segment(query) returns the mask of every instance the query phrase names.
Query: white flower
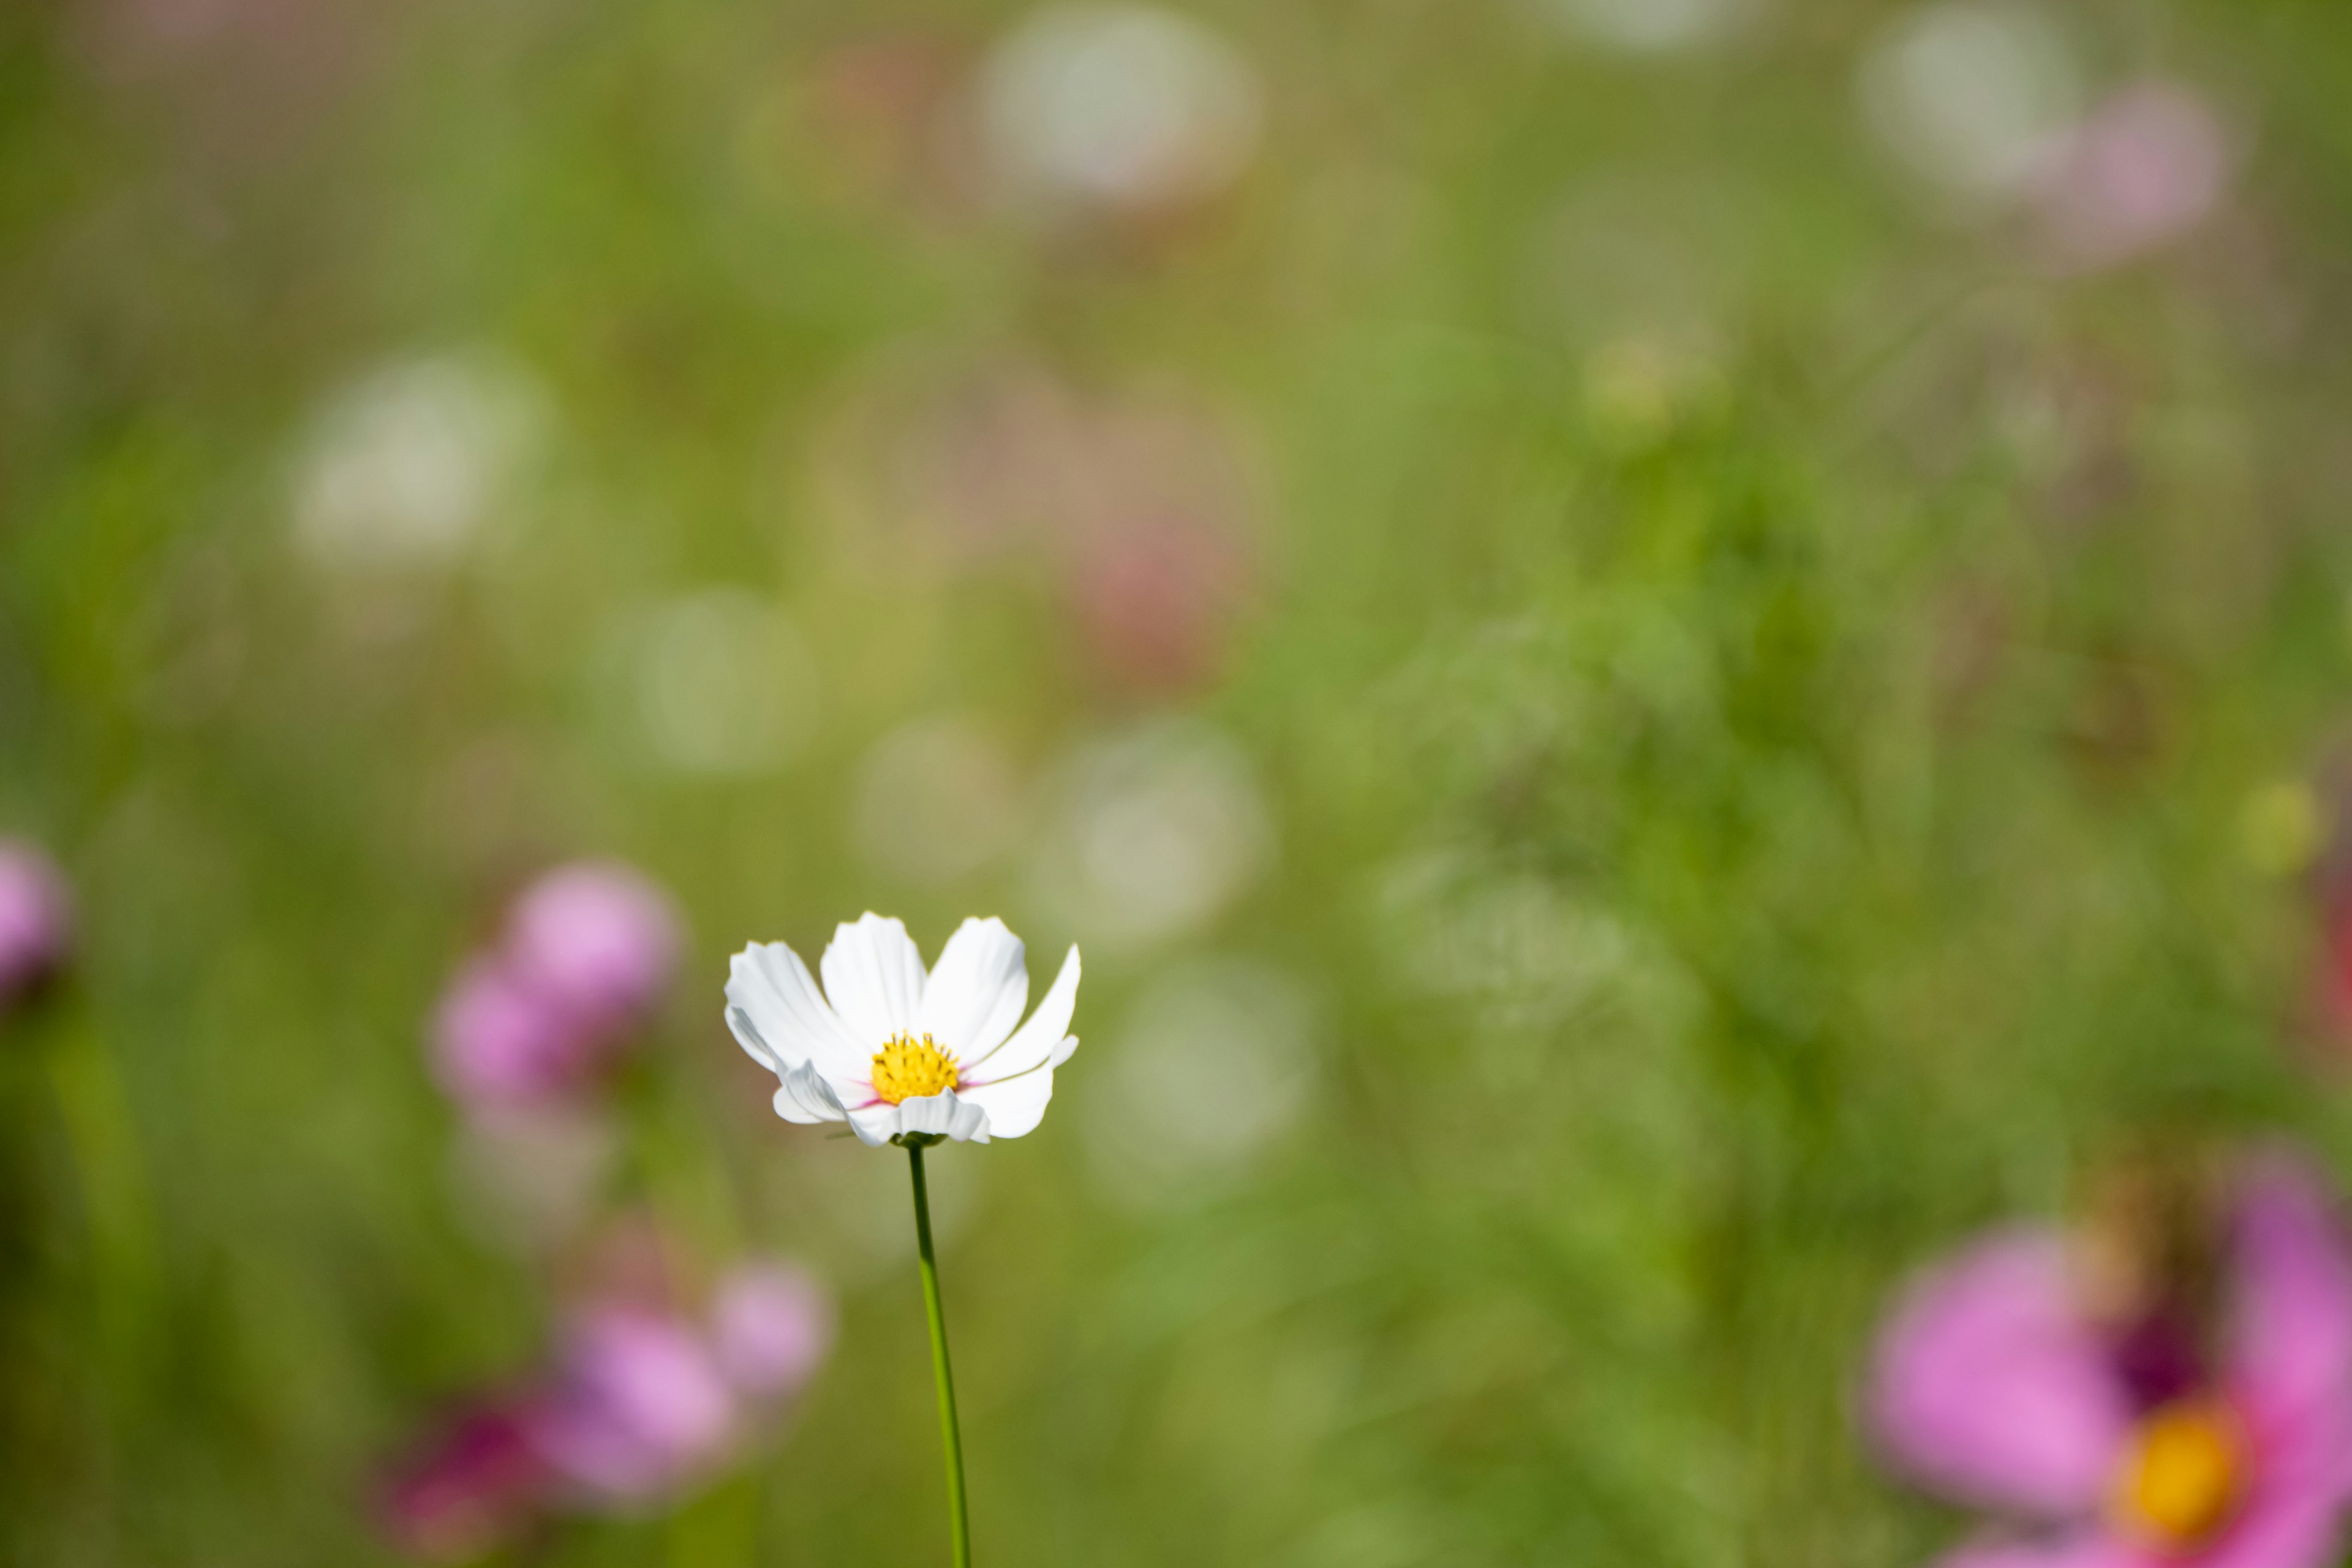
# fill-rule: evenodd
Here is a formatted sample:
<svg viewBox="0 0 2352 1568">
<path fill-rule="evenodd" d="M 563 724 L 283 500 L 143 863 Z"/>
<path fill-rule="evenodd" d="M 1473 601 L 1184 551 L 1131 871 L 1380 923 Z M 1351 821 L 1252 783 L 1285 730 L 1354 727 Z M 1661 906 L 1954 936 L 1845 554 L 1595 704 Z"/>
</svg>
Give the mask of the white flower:
<svg viewBox="0 0 2352 1568">
<path fill-rule="evenodd" d="M 728 1025 L 745 1049 L 782 1080 L 773 1103 L 779 1115 L 796 1123 L 847 1121 L 865 1144 L 1019 1137 L 1037 1126 L 1051 1098 L 1053 1072 L 1079 1044 L 1068 1030 L 1081 967 L 1075 945 L 1044 1001 L 1017 1029 L 1029 993 L 1024 945 L 998 919 L 967 920 L 950 939 L 929 975 L 901 921 L 867 912 L 856 924 L 842 924 L 822 957 L 823 994 L 800 957 L 783 943 L 752 944 L 734 957 L 726 990 Z"/>
</svg>

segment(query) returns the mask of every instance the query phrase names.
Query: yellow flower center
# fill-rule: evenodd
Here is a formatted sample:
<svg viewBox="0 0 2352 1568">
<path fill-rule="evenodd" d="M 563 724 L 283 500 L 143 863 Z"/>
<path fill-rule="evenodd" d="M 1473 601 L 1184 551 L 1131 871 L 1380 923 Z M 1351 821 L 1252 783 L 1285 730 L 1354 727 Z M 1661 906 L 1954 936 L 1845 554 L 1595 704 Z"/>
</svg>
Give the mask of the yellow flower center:
<svg viewBox="0 0 2352 1568">
<path fill-rule="evenodd" d="M 903 1034 L 894 1037 L 872 1059 L 872 1084 L 879 1099 L 895 1105 L 908 1099 L 927 1097 L 958 1086 L 959 1068 L 955 1056 L 938 1047 L 929 1034 L 919 1037 Z"/>
<path fill-rule="evenodd" d="M 2127 1535 L 2158 1550 L 2182 1551 L 2206 1541 L 2231 1517 L 2242 1494 L 2246 1458 L 2242 1432 L 2227 1407 L 2211 1399 L 2189 1399 L 2164 1406 L 2141 1424 L 2117 1478 L 2112 1508 L 2118 1526 Z"/>
</svg>

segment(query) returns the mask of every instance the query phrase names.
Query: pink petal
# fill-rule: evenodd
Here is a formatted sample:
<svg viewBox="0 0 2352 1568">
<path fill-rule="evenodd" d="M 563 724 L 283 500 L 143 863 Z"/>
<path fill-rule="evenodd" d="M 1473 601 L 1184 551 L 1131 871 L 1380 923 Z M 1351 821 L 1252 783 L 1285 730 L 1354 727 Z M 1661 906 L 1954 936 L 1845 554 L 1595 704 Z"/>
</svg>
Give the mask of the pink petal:
<svg viewBox="0 0 2352 1568">
<path fill-rule="evenodd" d="M 711 1334 L 719 1364 L 737 1391 L 758 1399 L 778 1399 L 797 1391 L 815 1371 L 831 1346 L 835 1325 L 832 1300 L 816 1282 L 798 1268 L 780 1263 L 751 1263 L 737 1266 L 719 1282 L 713 1303 Z"/>
<path fill-rule="evenodd" d="M 537 992 L 568 1011 L 593 1032 L 624 1032 L 656 1005 L 674 975 L 681 944 L 680 919 L 667 893 L 643 875 L 620 863 L 591 861 L 562 867 L 541 877 L 515 902 L 508 924 L 508 959 Z"/>
<path fill-rule="evenodd" d="M 2187 1560 L 2182 1568 L 2330 1568 L 2336 1560 L 2343 1495 L 2341 1464 L 2263 1465 L 2258 1454 L 2257 1489 L 2238 1518 L 2210 1544 Z"/>
<path fill-rule="evenodd" d="M 2063 1244 L 2053 1233 L 2020 1230 L 1988 1238 L 1914 1284 L 1878 1344 L 1869 1395 L 1869 1414 L 1890 1459 L 1922 1481 L 1966 1500 L 2054 1516 L 2095 1509 L 2122 1453 L 2131 1422 L 2126 1394 L 2094 1331 L 2083 1321 L 2070 1295 Z"/>
<path fill-rule="evenodd" d="M 1990 1536 L 1969 1543 L 1943 1558 L 1937 1568 L 2155 1568 L 2146 1555 L 2102 1530 L 2087 1530 L 2041 1539 Z"/>
<path fill-rule="evenodd" d="M 541 1399 L 530 1421 L 531 1441 L 547 1465 L 589 1497 L 621 1504 L 652 1501 L 696 1479 L 724 1457 L 736 1423 L 732 1394 L 710 1352 L 690 1326 L 658 1312 L 623 1306 L 603 1306 L 581 1312 L 570 1326 L 554 1381 Z"/>
<path fill-rule="evenodd" d="M 71 901 L 62 875 L 45 854 L 26 843 L 0 839 L 0 1005 L 30 992 L 53 974 L 65 960 L 71 936 Z"/>
<path fill-rule="evenodd" d="M 381 1523 L 395 1546 L 414 1555 L 445 1561 L 470 1561 L 488 1552 L 521 1527 L 537 1503 L 547 1479 L 519 1414 L 503 1403 L 486 1403 L 456 1414 L 386 1477 L 380 1500 Z"/>
<path fill-rule="evenodd" d="M 2274 1154 L 2252 1163 L 2238 1196 L 2231 1241 L 2232 1316 L 2226 1356 L 2227 1380 L 2258 1432 L 2281 1439 L 2280 1428 L 2305 1426 L 2316 1419 L 2337 1426 L 2352 1405 L 2352 1254 L 2322 1182 L 2292 1156 Z"/>
</svg>

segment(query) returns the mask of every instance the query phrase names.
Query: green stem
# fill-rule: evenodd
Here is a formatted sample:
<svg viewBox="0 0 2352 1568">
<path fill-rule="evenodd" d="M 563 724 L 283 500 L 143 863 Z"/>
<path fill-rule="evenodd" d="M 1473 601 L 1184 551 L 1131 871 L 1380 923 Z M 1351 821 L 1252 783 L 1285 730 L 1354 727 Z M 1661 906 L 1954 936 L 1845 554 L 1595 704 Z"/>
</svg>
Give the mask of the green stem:
<svg viewBox="0 0 2352 1568">
<path fill-rule="evenodd" d="M 944 1443 L 954 1568 L 971 1568 L 971 1552 L 961 1447 L 930 1223 L 922 1145 L 910 1143 L 909 1148 L 919 1260 L 934 1360 L 939 1405 Z"/>
</svg>

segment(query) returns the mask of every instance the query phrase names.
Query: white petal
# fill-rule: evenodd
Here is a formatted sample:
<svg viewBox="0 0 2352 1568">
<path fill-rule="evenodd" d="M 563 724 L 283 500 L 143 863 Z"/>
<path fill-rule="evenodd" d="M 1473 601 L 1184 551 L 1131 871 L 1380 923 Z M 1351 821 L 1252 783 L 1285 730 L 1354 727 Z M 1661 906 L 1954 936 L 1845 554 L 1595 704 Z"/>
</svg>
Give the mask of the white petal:
<svg viewBox="0 0 2352 1568">
<path fill-rule="evenodd" d="M 877 1147 L 887 1143 L 901 1131 L 900 1109 L 898 1105 L 877 1100 L 847 1114 L 847 1120 L 861 1142 L 870 1147 Z"/>
<path fill-rule="evenodd" d="M 1065 1038 L 1050 1056 L 1047 1061 L 1022 1073 L 984 1085 L 966 1087 L 958 1091 L 965 1100 L 980 1105 L 987 1113 L 987 1130 L 992 1138 L 1017 1138 L 1034 1130 L 1042 1119 L 1052 1096 L 1054 1069 L 1074 1051 L 1078 1042 L 1074 1037 Z"/>
<path fill-rule="evenodd" d="M 752 944 L 733 957 L 726 990 L 730 1026 L 748 1052 L 780 1073 L 802 1062 L 812 1060 L 835 1079 L 859 1076 L 869 1067 L 872 1051 L 858 1040 L 827 1005 L 803 961 L 783 943 Z"/>
<path fill-rule="evenodd" d="M 827 998 L 869 1057 L 892 1037 L 915 1030 L 925 988 L 925 973 L 919 953 L 901 922 L 868 912 L 854 924 L 842 923 L 820 962 Z"/>
<path fill-rule="evenodd" d="M 982 1055 L 999 1046 L 1016 1025 L 1026 1004 L 1028 984 L 1023 943 L 998 919 L 968 919 L 948 942 L 928 980 L 919 1014 L 919 1031 L 929 1034 L 941 1048 L 964 1058 Z"/>
<path fill-rule="evenodd" d="M 759 1065 L 781 1076 L 785 1070 L 751 1017 L 743 1008 L 730 1004 L 726 1010 L 726 1020 L 732 1035 L 742 1047 Z"/>
<path fill-rule="evenodd" d="M 983 1108 L 950 1089 L 930 1096 L 908 1099 L 898 1105 L 902 1131 L 945 1136 L 956 1142 L 988 1142 L 988 1117 Z"/>
<path fill-rule="evenodd" d="M 1081 970 L 1078 948 L 1073 945 L 1054 984 L 1031 1017 L 1001 1046 L 962 1065 L 964 1072 L 971 1080 L 983 1083 L 1002 1081 L 1047 1062 L 1061 1047 L 1073 1015 Z"/>
<path fill-rule="evenodd" d="M 802 1063 L 781 1074 L 781 1086 L 772 1100 L 777 1114 L 788 1121 L 803 1124 L 845 1121 L 848 1117 L 835 1090 L 812 1063 Z"/>
</svg>

